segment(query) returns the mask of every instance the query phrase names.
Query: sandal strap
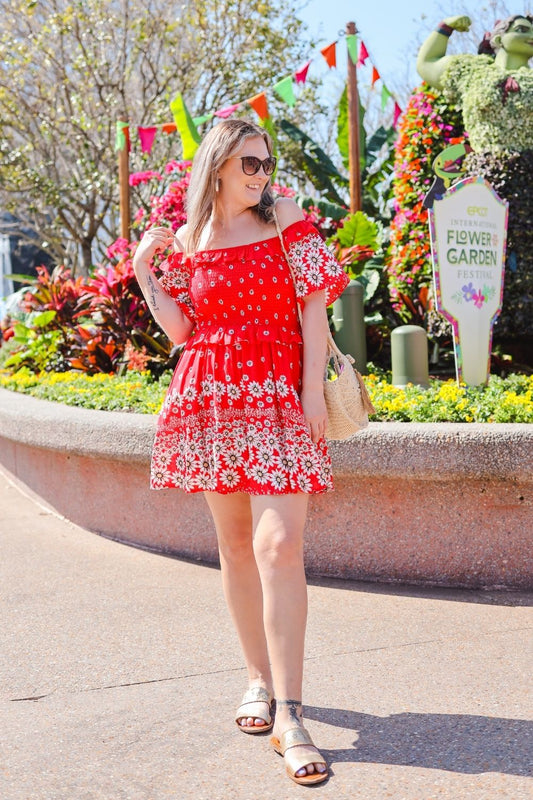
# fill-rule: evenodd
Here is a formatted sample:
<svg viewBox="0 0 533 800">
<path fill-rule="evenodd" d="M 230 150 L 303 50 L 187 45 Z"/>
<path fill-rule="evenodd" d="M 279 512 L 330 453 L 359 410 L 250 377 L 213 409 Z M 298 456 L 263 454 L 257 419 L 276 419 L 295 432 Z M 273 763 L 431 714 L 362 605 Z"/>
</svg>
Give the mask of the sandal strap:
<svg viewBox="0 0 533 800">
<path fill-rule="evenodd" d="M 263 687 L 250 687 L 244 695 L 241 704 L 237 710 L 235 720 L 237 721 L 242 718 L 250 716 L 245 707 L 252 704 L 260 702 L 266 703 L 269 708 L 269 712 L 260 714 L 252 714 L 255 718 L 262 719 L 266 724 L 270 724 L 272 720 L 270 712 L 270 707 L 272 702 L 272 698 L 268 691 Z"/>
<path fill-rule="evenodd" d="M 283 756 L 291 748 L 302 745 L 308 745 L 315 746 L 307 729 L 303 727 L 296 727 L 286 731 L 281 735 L 280 742 L 280 748 Z"/>
<path fill-rule="evenodd" d="M 283 733 L 280 740 L 280 749 L 283 756 L 291 749 L 302 745 L 312 746 L 316 749 L 308 730 L 302 727 L 296 727 Z M 316 755 L 307 753 L 301 753 L 295 752 L 290 754 L 290 767 L 287 763 L 287 771 L 293 778 L 301 768 L 307 767 L 310 764 L 323 764 L 327 766 L 327 762 L 317 749 Z"/>
<path fill-rule="evenodd" d="M 271 696 L 267 690 L 263 687 L 258 686 L 249 688 L 244 695 L 241 704 L 241 706 L 257 702 L 266 702 L 269 706 L 272 700 Z"/>
</svg>

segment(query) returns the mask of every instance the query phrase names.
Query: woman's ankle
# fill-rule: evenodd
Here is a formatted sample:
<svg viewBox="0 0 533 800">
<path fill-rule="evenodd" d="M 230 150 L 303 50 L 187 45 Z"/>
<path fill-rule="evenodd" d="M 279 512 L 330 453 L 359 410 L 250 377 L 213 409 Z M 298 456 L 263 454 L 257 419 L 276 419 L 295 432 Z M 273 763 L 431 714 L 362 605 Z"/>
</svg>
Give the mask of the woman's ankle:
<svg viewBox="0 0 533 800">
<path fill-rule="evenodd" d="M 303 718 L 302 701 L 297 699 L 276 699 L 276 719 L 278 726 L 289 727 L 299 726 L 302 725 Z"/>
</svg>

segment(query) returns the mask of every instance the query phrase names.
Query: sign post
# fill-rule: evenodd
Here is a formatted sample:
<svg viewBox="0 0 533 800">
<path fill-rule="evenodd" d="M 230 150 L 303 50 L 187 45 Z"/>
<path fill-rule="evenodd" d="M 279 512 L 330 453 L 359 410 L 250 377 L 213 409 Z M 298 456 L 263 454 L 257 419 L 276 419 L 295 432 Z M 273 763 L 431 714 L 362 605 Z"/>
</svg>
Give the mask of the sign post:
<svg viewBox="0 0 533 800">
<path fill-rule="evenodd" d="M 457 381 L 472 385 L 479 385 L 487 382 L 490 371 L 490 358 L 493 326 L 502 306 L 508 211 L 508 204 L 498 196 L 489 183 L 483 177 L 469 177 L 453 186 L 442 199 L 436 200 L 429 212 L 431 244 L 437 308 L 452 325 L 453 331 Z"/>
</svg>

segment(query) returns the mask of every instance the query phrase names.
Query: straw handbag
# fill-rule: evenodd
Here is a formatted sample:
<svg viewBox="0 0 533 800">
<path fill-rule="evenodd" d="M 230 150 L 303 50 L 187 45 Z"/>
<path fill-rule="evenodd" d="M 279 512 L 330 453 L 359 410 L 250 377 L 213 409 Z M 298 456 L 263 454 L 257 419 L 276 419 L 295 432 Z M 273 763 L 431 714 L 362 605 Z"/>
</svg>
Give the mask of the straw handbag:
<svg viewBox="0 0 533 800">
<path fill-rule="evenodd" d="M 369 425 L 368 414 L 376 413 L 360 373 L 353 367 L 354 361 L 351 355 L 344 355 L 336 345 L 328 327 L 327 350 L 327 355 L 324 379 L 324 394 L 328 417 L 328 422 L 325 437 L 330 440 L 346 440 Z M 282 249 L 290 269 L 294 283 L 295 278 L 285 246 L 275 210 L 274 218 Z M 301 322 L 302 318 L 300 308 L 298 304 L 298 310 Z"/>
</svg>

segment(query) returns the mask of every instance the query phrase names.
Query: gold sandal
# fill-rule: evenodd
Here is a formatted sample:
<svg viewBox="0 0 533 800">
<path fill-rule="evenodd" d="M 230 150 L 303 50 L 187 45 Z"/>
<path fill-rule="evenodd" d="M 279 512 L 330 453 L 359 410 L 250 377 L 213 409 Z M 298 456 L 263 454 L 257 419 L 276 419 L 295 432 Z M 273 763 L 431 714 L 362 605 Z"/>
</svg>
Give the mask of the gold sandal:
<svg viewBox="0 0 533 800">
<path fill-rule="evenodd" d="M 269 692 L 263 687 L 258 686 L 249 688 L 246 692 L 240 705 L 236 712 L 235 721 L 239 729 L 243 732 L 253 734 L 265 732 L 271 730 L 274 723 L 271 715 L 273 699 Z M 239 720 L 250 717 L 254 719 L 262 719 L 266 724 L 260 725 L 245 726 L 240 724 Z M 258 713 L 253 713 L 254 709 L 245 707 L 255 705 L 259 703 L 266 703 L 269 710 L 266 715 L 263 709 Z"/>
<path fill-rule="evenodd" d="M 327 763 L 317 750 L 317 758 L 310 757 L 308 753 L 299 755 L 295 752 L 291 756 L 292 767 L 286 766 L 286 771 L 289 777 L 297 783 L 302 785 L 319 783 L 325 781 L 329 776 L 328 769 L 324 772 L 317 772 L 301 776 L 295 775 L 299 770 L 311 764 L 324 764 L 327 768 Z M 284 732 L 281 736 L 281 740 L 274 736 L 271 737 L 270 742 L 275 751 L 283 757 L 290 749 L 303 745 L 315 746 L 309 733 L 304 727 L 295 727 Z"/>
</svg>

